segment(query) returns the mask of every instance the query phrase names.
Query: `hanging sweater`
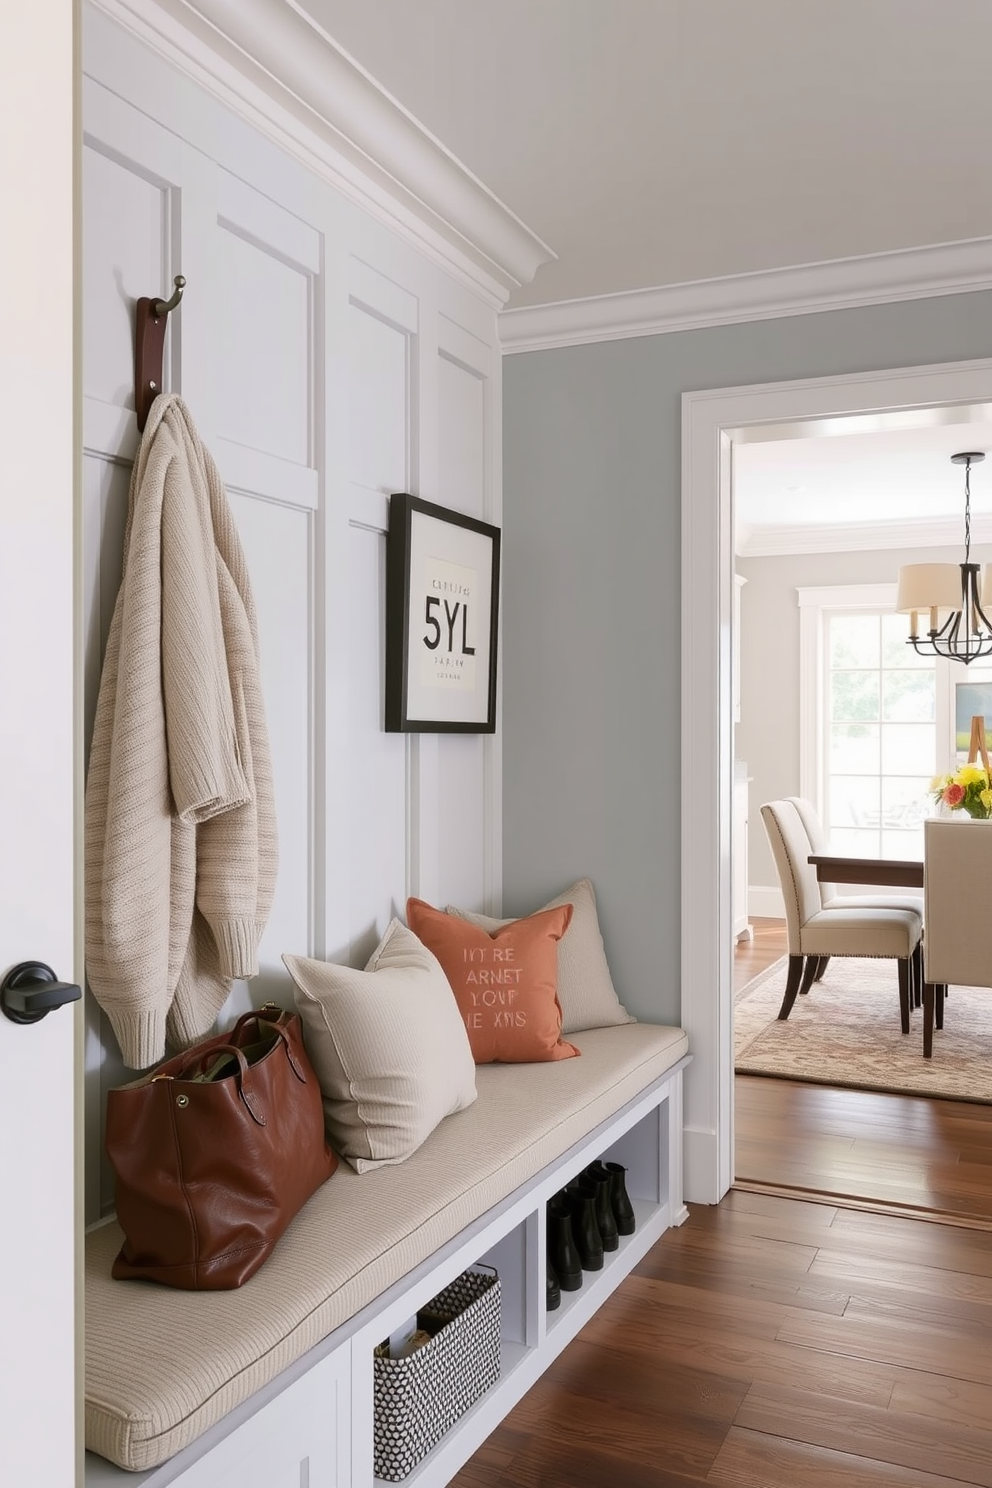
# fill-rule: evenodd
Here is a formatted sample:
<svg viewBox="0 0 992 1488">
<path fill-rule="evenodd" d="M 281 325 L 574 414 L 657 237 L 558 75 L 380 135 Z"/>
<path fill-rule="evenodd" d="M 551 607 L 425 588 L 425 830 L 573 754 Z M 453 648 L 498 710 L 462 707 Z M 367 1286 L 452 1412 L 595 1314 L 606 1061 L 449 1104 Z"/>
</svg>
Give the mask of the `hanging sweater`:
<svg viewBox="0 0 992 1488">
<path fill-rule="evenodd" d="M 160 395 L 152 405 L 132 474 L 125 536 L 124 571 L 107 642 L 90 754 L 85 803 L 86 960 L 90 987 L 114 1028 L 126 1065 L 141 1070 L 161 1059 L 169 1045 L 184 1047 L 210 1030 L 235 978 L 256 975 L 258 942 L 268 917 L 275 886 L 277 851 L 272 775 L 260 682 L 256 622 L 247 569 L 219 472 L 195 431 L 188 409 L 176 395 Z"/>
</svg>

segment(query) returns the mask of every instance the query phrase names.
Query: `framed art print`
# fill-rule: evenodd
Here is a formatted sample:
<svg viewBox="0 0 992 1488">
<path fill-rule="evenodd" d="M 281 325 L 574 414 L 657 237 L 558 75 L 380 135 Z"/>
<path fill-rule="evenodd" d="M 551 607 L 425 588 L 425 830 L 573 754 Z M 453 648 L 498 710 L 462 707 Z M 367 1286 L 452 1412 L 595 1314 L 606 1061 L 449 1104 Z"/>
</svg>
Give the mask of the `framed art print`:
<svg viewBox="0 0 992 1488">
<path fill-rule="evenodd" d="M 390 496 L 387 548 L 385 726 L 387 731 L 484 733 L 495 731 L 500 529 L 486 523 L 403 492 Z"/>
<path fill-rule="evenodd" d="M 992 677 L 988 671 L 976 668 L 974 672 L 969 668 L 967 680 L 954 683 L 954 757 L 956 763 L 966 759 L 969 751 L 972 718 L 976 716 L 983 718 L 987 735 L 992 736 Z"/>
</svg>

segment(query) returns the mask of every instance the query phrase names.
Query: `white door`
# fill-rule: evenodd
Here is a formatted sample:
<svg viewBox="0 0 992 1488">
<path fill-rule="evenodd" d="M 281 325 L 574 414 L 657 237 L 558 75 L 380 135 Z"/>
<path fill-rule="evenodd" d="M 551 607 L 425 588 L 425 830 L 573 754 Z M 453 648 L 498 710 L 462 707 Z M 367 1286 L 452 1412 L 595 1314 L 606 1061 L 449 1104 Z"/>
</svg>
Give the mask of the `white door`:
<svg viewBox="0 0 992 1488">
<path fill-rule="evenodd" d="M 73 177 L 73 0 L 31 0 L 30 4 L 0 4 L 0 976 L 22 961 L 44 962 L 65 982 L 80 980 L 74 937 L 76 773 L 74 679 Z M 75 1236 L 75 1039 L 79 1002 L 25 1026 L 0 1015 L 0 1479 L 19 1488 L 70 1488 L 76 1478 L 74 1300 Z"/>
</svg>

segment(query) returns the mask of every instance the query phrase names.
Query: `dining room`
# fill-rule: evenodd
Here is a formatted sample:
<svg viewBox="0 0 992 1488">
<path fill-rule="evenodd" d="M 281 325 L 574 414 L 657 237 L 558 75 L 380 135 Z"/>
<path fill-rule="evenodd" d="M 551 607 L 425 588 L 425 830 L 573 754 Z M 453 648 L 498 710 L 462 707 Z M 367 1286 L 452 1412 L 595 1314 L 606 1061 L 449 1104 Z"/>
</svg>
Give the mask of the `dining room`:
<svg viewBox="0 0 992 1488">
<path fill-rule="evenodd" d="M 987 819 L 992 808 L 981 730 L 992 732 L 992 645 L 967 658 L 928 642 L 934 612 L 901 612 L 900 581 L 929 566 L 956 577 L 964 560 L 977 569 L 979 612 L 984 560 L 992 554 L 992 468 L 977 457 L 992 445 L 987 407 L 921 411 L 910 428 L 792 429 L 753 430 L 735 453 L 734 480 L 739 669 L 733 752 L 748 786 L 746 907 L 734 906 L 735 1182 L 849 1193 L 861 1201 L 992 1217 L 984 1160 L 974 1171 L 975 1135 L 992 1127 L 990 990 L 948 972 L 946 1011 L 943 981 L 922 976 L 923 944 L 904 1018 L 897 957 L 845 952 L 835 919 L 833 955 L 803 955 L 791 944 L 782 880 L 761 808 L 789 798 L 804 801 L 814 820 L 801 867 L 826 913 L 866 916 L 872 903 L 923 911 L 925 840 L 929 822 L 958 826 Z M 961 843 L 992 851 L 992 833 L 965 833 L 942 841 L 953 856 L 943 863 L 941 917 L 960 900 L 959 879 L 982 882 L 980 864 L 960 869 Z M 957 923 L 951 940 L 976 943 L 975 933 Z M 908 644 L 914 628 L 923 644 Z"/>
</svg>

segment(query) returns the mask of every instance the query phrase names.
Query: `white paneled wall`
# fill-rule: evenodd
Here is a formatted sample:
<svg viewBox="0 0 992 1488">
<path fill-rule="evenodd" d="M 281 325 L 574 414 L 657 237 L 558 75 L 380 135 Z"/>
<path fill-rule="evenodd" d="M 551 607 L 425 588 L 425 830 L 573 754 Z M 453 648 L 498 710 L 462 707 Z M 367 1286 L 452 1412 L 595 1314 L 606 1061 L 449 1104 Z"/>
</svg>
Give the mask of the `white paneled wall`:
<svg viewBox="0 0 992 1488">
<path fill-rule="evenodd" d="M 311 579 L 314 566 L 313 520 L 310 512 L 258 498 L 233 488 L 229 493 L 234 517 L 248 563 L 259 620 L 262 683 L 267 705 L 267 724 L 272 755 L 280 846 L 279 871 L 272 911 L 259 948 L 260 979 L 251 986 L 253 1000 L 276 993 L 284 975 L 280 954 L 292 945 L 314 944 L 313 783 L 316 763 L 312 728 L 314 595 Z"/>
<path fill-rule="evenodd" d="M 490 509 L 492 430 L 491 391 L 498 362 L 491 347 L 443 313 L 438 317 L 438 353 L 436 365 L 438 396 L 438 499 L 442 505 L 457 506 L 485 520 Z M 483 804 L 491 797 L 491 751 L 480 735 L 446 735 L 438 740 L 438 771 L 446 786 L 438 807 L 437 872 L 443 901 L 465 906 L 470 898 L 480 902 L 488 897 L 489 884 L 478 876 L 487 861 L 486 841 L 492 824 Z"/>
<path fill-rule="evenodd" d="M 87 731 L 91 726 L 103 649 L 119 580 L 129 474 L 137 443 L 133 406 L 133 306 L 139 295 L 167 294 L 177 272 L 188 278 L 182 307 L 170 317 L 165 386 L 182 393 L 224 477 L 250 570 L 257 610 L 280 835 L 280 877 L 255 982 L 236 986 L 222 1019 L 268 997 L 291 998 L 280 954 L 289 950 L 362 964 L 408 895 L 496 909 L 500 866 L 498 737 L 387 735 L 383 730 L 385 542 L 389 493 L 405 489 L 499 524 L 499 357 L 493 308 L 246 125 L 97 11 L 87 11 L 84 36 L 84 529 Z M 99 1157 L 105 1090 L 126 1077 L 106 1022 L 90 1002 L 87 1046 L 88 1216 L 94 1219 L 111 1194 Z"/>
</svg>

